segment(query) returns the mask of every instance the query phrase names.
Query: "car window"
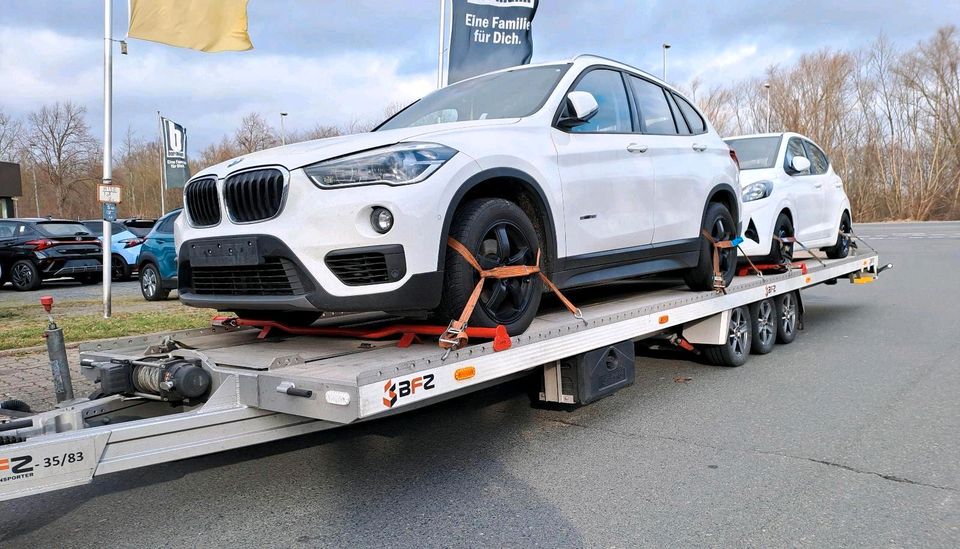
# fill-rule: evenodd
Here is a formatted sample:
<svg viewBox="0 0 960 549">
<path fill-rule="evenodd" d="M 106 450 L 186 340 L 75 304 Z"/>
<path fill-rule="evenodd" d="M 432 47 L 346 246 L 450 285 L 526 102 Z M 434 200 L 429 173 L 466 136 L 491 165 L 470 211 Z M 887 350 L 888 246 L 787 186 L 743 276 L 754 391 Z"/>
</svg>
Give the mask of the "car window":
<svg viewBox="0 0 960 549">
<path fill-rule="evenodd" d="M 687 123 L 690 129 L 693 134 L 706 133 L 706 124 L 703 118 L 691 104 L 684 98 L 677 94 L 672 94 L 680 108 Z"/>
<path fill-rule="evenodd" d="M 632 132 L 632 122 L 627 93 L 620 72 L 611 70 L 599 69 L 591 71 L 584 76 L 575 87 L 573 91 L 583 91 L 591 93 L 595 98 L 598 104 L 598 111 L 587 123 L 576 126 L 570 131 L 580 133 L 627 133 Z"/>
<path fill-rule="evenodd" d="M 680 135 L 689 135 L 692 133 L 689 128 L 676 102 L 670 93 L 666 95 L 671 108 L 676 126 Z"/>
<path fill-rule="evenodd" d="M 0 238 L 9 238 L 14 236 L 16 228 L 16 223 L 12 222 L 0 222 Z"/>
<path fill-rule="evenodd" d="M 644 133 L 664 135 L 676 135 L 678 132 L 666 97 L 663 88 L 651 82 L 631 75 L 630 79 L 637 99 L 638 107 Z"/>
<path fill-rule="evenodd" d="M 174 232 L 174 225 L 176 220 L 179 216 L 181 212 L 176 212 L 178 213 L 173 214 L 166 218 L 157 225 L 156 229 L 158 233 L 165 233 L 169 234 Z"/>
<path fill-rule="evenodd" d="M 810 169 L 797 173 L 793 173 L 791 164 L 795 156 L 806 157 L 806 154 L 801 140 L 797 138 L 791 138 L 788 142 L 783 168 L 787 173 L 797 175 L 810 175 Z"/>
<path fill-rule="evenodd" d="M 808 157 L 811 161 L 811 171 L 814 175 L 818 175 L 826 173 L 829 165 L 829 162 L 825 154 L 822 150 L 811 142 L 805 140 L 804 143 L 807 149 Z"/>
<path fill-rule="evenodd" d="M 91 233 L 97 236 L 102 236 L 102 222 L 98 221 L 86 221 L 82 223 Z"/>
<path fill-rule="evenodd" d="M 86 236 L 91 234 L 87 227 L 80 223 L 73 222 L 49 221 L 37 223 L 36 228 L 42 233 L 47 236 L 54 237 L 77 236 Z"/>
<path fill-rule="evenodd" d="M 755 137 L 724 140 L 736 153 L 741 170 L 773 168 L 776 164 L 782 138 L 778 136 L 769 136 L 765 137 Z"/>
</svg>

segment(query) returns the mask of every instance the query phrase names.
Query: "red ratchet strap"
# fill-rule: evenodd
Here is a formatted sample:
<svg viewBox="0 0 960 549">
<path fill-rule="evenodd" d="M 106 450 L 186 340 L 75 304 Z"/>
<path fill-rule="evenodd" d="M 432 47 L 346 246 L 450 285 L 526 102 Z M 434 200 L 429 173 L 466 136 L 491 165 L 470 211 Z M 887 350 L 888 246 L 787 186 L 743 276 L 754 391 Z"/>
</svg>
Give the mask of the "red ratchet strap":
<svg viewBox="0 0 960 549">
<path fill-rule="evenodd" d="M 536 265 L 503 266 L 485 270 L 465 246 L 450 236 L 447 241 L 447 245 L 458 253 L 480 274 L 480 278 L 465 306 L 459 318 L 450 322 L 445 332 L 439 339 L 439 346 L 448 352 L 465 346 L 468 341 L 467 323 L 477 304 L 486 279 L 500 279 L 522 277 L 537 274 L 544 283 L 558 298 L 569 311 L 578 319 L 583 319 L 581 311 L 569 301 L 539 268 L 540 260 L 540 249 L 537 250 Z"/>
</svg>

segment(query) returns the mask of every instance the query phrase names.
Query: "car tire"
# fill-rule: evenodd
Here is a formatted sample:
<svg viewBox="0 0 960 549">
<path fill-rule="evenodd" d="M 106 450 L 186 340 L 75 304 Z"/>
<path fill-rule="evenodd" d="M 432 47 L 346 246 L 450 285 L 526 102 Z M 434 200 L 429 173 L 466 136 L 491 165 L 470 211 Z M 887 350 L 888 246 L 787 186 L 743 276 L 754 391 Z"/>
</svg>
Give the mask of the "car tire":
<svg viewBox="0 0 960 549">
<path fill-rule="evenodd" d="M 852 226 L 851 220 L 848 213 L 844 212 L 839 223 L 837 241 L 835 245 L 824 250 L 828 258 L 833 259 L 840 259 L 849 256 L 851 238 L 845 235 L 850 233 Z"/>
<path fill-rule="evenodd" d="M 145 300 L 150 301 L 160 301 L 165 299 L 169 296 L 170 290 L 164 290 L 162 284 L 162 279 L 156 266 L 151 263 L 146 263 L 139 269 L 138 280 L 141 292 Z"/>
<path fill-rule="evenodd" d="M 273 321 L 293 327 L 306 327 L 311 325 L 315 322 L 322 316 L 322 312 L 304 311 L 281 311 L 259 310 L 238 310 L 234 311 L 238 318 L 252 320 Z"/>
<path fill-rule="evenodd" d="M 26 259 L 14 262 L 10 269 L 10 274 L 9 276 L 15 290 L 20 291 L 32 291 L 38 289 L 41 284 L 41 276 L 37 266 L 33 261 Z"/>
<path fill-rule="evenodd" d="M 800 307 L 798 298 L 795 292 L 789 292 L 773 298 L 776 306 L 777 332 L 777 342 L 783 344 L 789 344 L 795 339 L 800 325 Z"/>
<path fill-rule="evenodd" d="M 776 305 L 771 297 L 758 302 L 754 303 L 749 306 L 751 323 L 751 353 L 761 355 L 771 352 L 777 339 L 777 335 L 778 321 L 777 323 Z"/>
<path fill-rule="evenodd" d="M 782 244 L 775 239 L 771 239 L 771 245 L 770 254 L 761 260 L 764 263 L 780 264 L 793 262 L 794 243 L 786 243 Z M 794 237 L 794 229 L 791 219 L 784 213 L 780 213 L 777 218 L 772 234 L 781 238 Z"/>
<path fill-rule="evenodd" d="M 719 345 L 704 346 L 704 354 L 712 364 L 729 367 L 737 367 L 743 365 L 748 359 L 752 345 L 751 315 L 748 307 L 742 306 L 731 310 L 726 343 Z"/>
<path fill-rule="evenodd" d="M 701 235 L 699 259 L 697 266 L 686 271 L 683 277 L 687 286 L 694 290 L 701 291 L 712 290 L 714 286 L 713 258 L 714 248 L 712 244 Z M 737 226 L 732 215 L 725 205 L 715 202 L 709 204 L 703 220 L 703 226 L 716 240 L 731 240 L 736 237 Z M 725 287 L 732 282 L 737 266 L 737 248 L 731 248 L 718 251 L 721 255 L 720 267 Z"/>
<path fill-rule="evenodd" d="M 131 278 L 131 267 L 121 255 L 111 255 L 111 276 L 113 281 L 125 281 Z"/>
<path fill-rule="evenodd" d="M 468 201 L 457 209 L 448 235 L 463 244 L 475 257 L 485 270 L 499 266 L 534 265 L 541 245 L 538 234 L 531 221 L 519 206 L 505 199 L 489 198 Z M 486 280 L 480 297 L 468 322 L 468 326 L 481 327 L 504 326 L 510 335 L 516 335 L 525 331 L 536 316 L 542 295 L 542 280 L 535 274 L 524 277 Z M 451 320 L 459 318 L 480 278 L 479 273 L 455 250 L 447 248 L 441 304 L 435 316 Z"/>
</svg>

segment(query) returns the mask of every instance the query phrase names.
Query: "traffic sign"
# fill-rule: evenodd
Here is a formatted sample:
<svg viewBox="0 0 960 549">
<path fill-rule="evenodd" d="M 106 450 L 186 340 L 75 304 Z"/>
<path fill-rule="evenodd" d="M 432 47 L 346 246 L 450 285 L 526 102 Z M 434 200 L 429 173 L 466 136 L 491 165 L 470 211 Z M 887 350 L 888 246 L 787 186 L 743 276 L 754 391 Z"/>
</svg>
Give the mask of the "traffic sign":
<svg viewBox="0 0 960 549">
<path fill-rule="evenodd" d="M 122 186 L 118 185 L 112 185 L 98 184 L 98 200 L 102 203 L 116 204 L 122 202 Z"/>
<path fill-rule="evenodd" d="M 114 203 L 103 203 L 103 219 L 107 221 L 116 221 L 117 217 L 117 205 Z"/>
</svg>

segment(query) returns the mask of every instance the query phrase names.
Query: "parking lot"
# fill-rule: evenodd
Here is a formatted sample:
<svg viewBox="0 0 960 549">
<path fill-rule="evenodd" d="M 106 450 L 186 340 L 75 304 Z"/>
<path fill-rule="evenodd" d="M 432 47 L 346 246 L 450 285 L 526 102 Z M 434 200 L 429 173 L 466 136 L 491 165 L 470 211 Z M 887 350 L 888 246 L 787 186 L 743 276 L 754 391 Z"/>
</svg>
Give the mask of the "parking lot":
<svg viewBox="0 0 960 549">
<path fill-rule="evenodd" d="M 733 369 L 713 367 L 677 354 L 639 357 L 636 385 L 573 413 L 531 409 L 523 383 L 508 384 L 400 416 L 288 440 L 99 478 L 91 485 L 0 504 L 0 542 L 11 547 L 118 545 L 122 546 L 540 546 L 899 546 L 956 547 L 960 542 L 960 374 L 955 272 L 960 266 L 960 223 L 863 225 L 857 229 L 896 267 L 871 286 L 818 286 L 804 293 L 807 326 L 794 343 Z"/>
</svg>

